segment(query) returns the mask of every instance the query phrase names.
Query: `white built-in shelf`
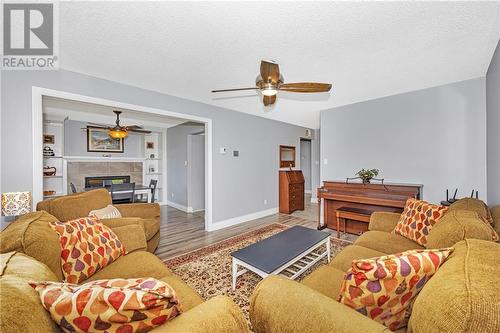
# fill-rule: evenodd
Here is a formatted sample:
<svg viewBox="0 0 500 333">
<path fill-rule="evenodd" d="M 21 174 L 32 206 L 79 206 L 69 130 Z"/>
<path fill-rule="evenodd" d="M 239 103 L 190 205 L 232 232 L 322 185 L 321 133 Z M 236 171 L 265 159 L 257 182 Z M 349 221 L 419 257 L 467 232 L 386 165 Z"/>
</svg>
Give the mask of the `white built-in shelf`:
<svg viewBox="0 0 500 333">
<path fill-rule="evenodd" d="M 146 160 L 162 160 L 159 158 L 146 158 Z"/>
<path fill-rule="evenodd" d="M 44 179 L 51 178 L 63 178 L 63 176 L 59 176 L 57 175 L 55 176 L 43 176 Z"/>
<path fill-rule="evenodd" d="M 48 159 L 58 159 L 63 157 L 61 156 L 43 156 L 43 158 Z"/>
<path fill-rule="evenodd" d="M 149 175 L 160 175 L 163 173 L 157 172 L 150 173 L 148 172 L 144 174 Z"/>
</svg>

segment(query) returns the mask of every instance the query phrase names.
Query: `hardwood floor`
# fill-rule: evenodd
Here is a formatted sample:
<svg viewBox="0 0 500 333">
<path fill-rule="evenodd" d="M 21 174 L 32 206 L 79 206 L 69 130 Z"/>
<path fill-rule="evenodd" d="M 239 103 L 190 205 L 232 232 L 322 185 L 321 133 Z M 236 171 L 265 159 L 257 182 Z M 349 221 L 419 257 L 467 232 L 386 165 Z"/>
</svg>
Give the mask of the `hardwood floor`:
<svg viewBox="0 0 500 333">
<path fill-rule="evenodd" d="M 161 236 L 159 246 L 155 253 L 160 259 L 164 260 L 217 242 L 236 235 L 249 231 L 257 229 L 263 226 L 275 223 L 280 223 L 290 225 L 301 225 L 315 229 L 317 225 L 316 221 L 296 216 L 281 214 L 277 214 L 208 233 L 204 229 L 204 219 L 202 215 L 198 214 L 190 214 L 176 209 L 169 206 L 162 206 L 161 211 L 161 223 L 160 230 Z"/>
</svg>

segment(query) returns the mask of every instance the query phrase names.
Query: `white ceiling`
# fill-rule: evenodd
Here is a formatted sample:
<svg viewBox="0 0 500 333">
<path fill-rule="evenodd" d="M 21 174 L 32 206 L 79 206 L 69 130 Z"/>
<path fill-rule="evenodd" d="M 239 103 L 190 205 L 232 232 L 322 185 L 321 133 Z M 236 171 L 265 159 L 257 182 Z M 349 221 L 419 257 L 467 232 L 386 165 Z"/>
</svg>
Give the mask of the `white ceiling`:
<svg viewBox="0 0 500 333">
<path fill-rule="evenodd" d="M 60 2 L 60 56 L 62 68 L 131 85 L 273 119 L 315 128 L 319 128 L 319 111 L 346 104 L 478 77 L 485 75 L 500 34 L 499 1 L 471 2 L 215 2 L 98 2 Z M 309 81 L 330 82 L 334 84 L 331 93 L 315 95 L 279 93 L 278 102 L 271 108 L 264 108 L 257 93 L 249 92 L 210 94 L 211 89 L 253 86 L 261 59 L 273 59 L 278 61 L 286 82 Z"/>
<path fill-rule="evenodd" d="M 116 116 L 112 110 L 122 111 L 120 118 L 120 124 L 124 126 L 131 125 L 138 125 L 148 130 L 157 130 L 164 129 L 184 123 L 189 121 L 184 119 L 147 113 L 131 110 L 95 104 L 56 98 L 48 97 L 43 97 L 43 112 L 45 120 L 61 121 L 67 118 L 70 120 L 95 123 L 110 126 L 114 126 L 116 120 Z"/>
</svg>

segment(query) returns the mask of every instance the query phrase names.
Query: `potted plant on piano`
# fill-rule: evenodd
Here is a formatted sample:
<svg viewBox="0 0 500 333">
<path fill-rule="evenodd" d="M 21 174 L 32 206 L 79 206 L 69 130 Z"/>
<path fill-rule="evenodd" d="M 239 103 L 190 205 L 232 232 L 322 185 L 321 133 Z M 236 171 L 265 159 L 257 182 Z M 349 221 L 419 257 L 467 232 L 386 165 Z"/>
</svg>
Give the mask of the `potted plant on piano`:
<svg viewBox="0 0 500 333">
<path fill-rule="evenodd" d="M 369 184 L 371 179 L 375 177 L 379 174 L 379 170 L 377 169 L 370 169 L 364 170 L 366 169 L 362 169 L 355 174 L 358 176 L 362 179 L 363 184 Z"/>
</svg>

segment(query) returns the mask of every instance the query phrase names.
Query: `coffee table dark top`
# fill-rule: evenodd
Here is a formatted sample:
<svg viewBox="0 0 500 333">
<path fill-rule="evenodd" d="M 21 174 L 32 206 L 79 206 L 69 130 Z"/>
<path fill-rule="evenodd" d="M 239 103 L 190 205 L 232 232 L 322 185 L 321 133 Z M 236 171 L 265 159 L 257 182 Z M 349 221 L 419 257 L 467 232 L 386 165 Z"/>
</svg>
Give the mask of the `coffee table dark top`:
<svg viewBox="0 0 500 333">
<path fill-rule="evenodd" d="M 269 274 L 299 255 L 303 252 L 329 237 L 331 233 L 319 231 L 301 226 L 295 226 L 284 231 L 241 249 L 232 253 L 232 256 Z"/>
</svg>

